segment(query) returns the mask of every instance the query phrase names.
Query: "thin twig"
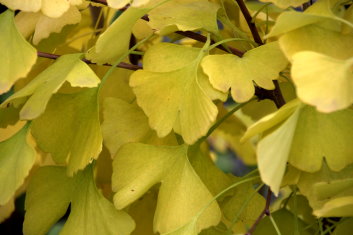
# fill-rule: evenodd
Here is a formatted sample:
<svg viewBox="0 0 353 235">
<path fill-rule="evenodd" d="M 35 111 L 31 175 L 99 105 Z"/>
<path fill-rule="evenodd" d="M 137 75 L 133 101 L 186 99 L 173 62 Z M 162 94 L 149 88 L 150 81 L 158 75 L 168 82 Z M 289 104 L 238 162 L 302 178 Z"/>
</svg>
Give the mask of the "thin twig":
<svg viewBox="0 0 353 235">
<path fill-rule="evenodd" d="M 245 235 L 252 235 L 252 234 L 255 230 L 257 226 L 260 222 L 265 216 L 270 216 L 270 210 L 269 210 L 272 194 L 270 188 L 268 188 L 266 202 L 264 210 L 262 211 L 254 223 Z"/>
<path fill-rule="evenodd" d="M 121 62 L 117 67 L 126 69 L 135 71 L 139 69 L 143 69 L 141 68 L 143 67 L 135 65 L 123 62 Z M 37 53 L 38 57 L 41 57 L 50 59 L 54 59 L 54 60 L 58 59 L 61 55 L 54 54 L 42 52 L 38 51 Z M 91 61 L 86 59 L 82 59 L 82 61 L 88 64 L 97 64 L 92 62 Z M 109 64 L 102 64 L 105 66 L 112 66 Z"/>
</svg>

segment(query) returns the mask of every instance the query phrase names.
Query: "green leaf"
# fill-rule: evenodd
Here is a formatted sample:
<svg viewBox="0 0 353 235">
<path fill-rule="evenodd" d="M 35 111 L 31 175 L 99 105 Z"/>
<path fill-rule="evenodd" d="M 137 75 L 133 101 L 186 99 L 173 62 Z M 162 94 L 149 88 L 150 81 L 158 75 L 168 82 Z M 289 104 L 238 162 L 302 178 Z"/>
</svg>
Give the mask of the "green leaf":
<svg viewBox="0 0 353 235">
<path fill-rule="evenodd" d="M 252 98 L 255 92 L 253 81 L 259 86 L 270 90 L 274 89 L 274 85 L 272 81 L 278 78 L 279 72 L 283 70 L 287 65 L 287 61 L 284 55 L 281 51 L 277 42 L 272 42 L 246 52 L 242 58 L 236 57 L 238 56 L 228 54 L 224 55 L 210 55 L 205 57 L 202 62 L 202 67 L 205 72 L 210 78 L 211 84 L 217 89 L 223 92 L 227 92 L 231 87 L 231 95 L 236 102 L 246 102 Z"/>
<path fill-rule="evenodd" d="M 52 225 L 64 215 L 71 202 L 71 212 L 60 234 L 76 234 L 80 235 L 111 234 L 127 235 L 131 233 L 135 226 L 133 220 L 125 212 L 116 210 L 113 205 L 100 193 L 96 187 L 94 179 L 92 166 L 87 167 L 83 172 L 79 172 L 74 178 L 67 177 L 65 167 L 49 166 L 39 169 L 34 176 L 28 188 L 26 203 L 26 211 L 24 226 L 24 235 L 39 235 L 46 234 Z"/>
<path fill-rule="evenodd" d="M 7 92 L 17 80 L 27 75 L 34 64 L 35 64 L 37 56 L 36 51 L 22 36 L 18 31 L 15 25 L 14 20 L 14 12 L 8 10 L 1 14 L 0 15 L 0 27 L 1 35 L 0 46 L 0 50 L 2 54 L 0 61 L 0 94 Z"/>
<path fill-rule="evenodd" d="M 0 192 L 1 190 L 0 199 L 0 205 L 3 205 L 7 203 L 15 193 L 16 191 L 23 183 L 34 163 L 36 158 L 36 153 L 33 146 L 29 145 L 28 136 L 29 124 L 26 124 L 23 128 L 14 135 L 8 139 L 4 141 L 0 142 Z"/>
<path fill-rule="evenodd" d="M 150 48 L 147 52 L 144 59 L 144 70 L 137 71 L 131 75 L 130 83 L 137 98 L 137 103 L 143 110 L 149 119 L 150 126 L 155 129 L 159 137 L 163 137 L 169 134 L 173 128 L 176 133 L 181 134 L 186 143 L 194 143 L 197 139 L 206 134 L 208 130 L 217 117 L 217 109 L 211 100 L 225 98 L 225 94 L 218 91 L 213 88 L 199 66 L 200 61 L 204 54 L 202 50 L 195 48 L 191 48 L 170 44 L 164 43 Z"/>
<path fill-rule="evenodd" d="M 95 183 L 93 176 L 93 170 L 90 165 L 87 169 L 80 173 L 75 178 L 75 185 L 76 189 L 74 194 L 72 195 L 71 204 L 71 213 L 61 232 L 62 235 L 70 235 L 74 234 L 81 235 L 89 235 L 104 234 L 111 235 L 115 234 L 122 235 L 129 235 L 135 227 L 135 223 L 126 212 L 116 210 L 113 204 L 106 199 L 97 189 Z"/>
<path fill-rule="evenodd" d="M 178 0 L 176 1 L 170 1 L 152 10 L 149 14 L 149 24 L 151 28 L 159 30 L 161 35 L 166 35 L 178 30 L 183 31 L 191 31 L 201 29 L 203 29 L 214 34 L 218 34 L 217 18 L 217 14 L 219 7 L 217 4 L 204 0 L 199 1 L 191 0 Z"/>
<path fill-rule="evenodd" d="M 353 95 L 351 91 L 353 90 L 353 75 L 351 69 L 353 63 L 353 59 L 343 60 L 339 60 L 319 53 L 308 51 L 302 51 L 293 55 L 293 62 L 291 71 L 293 80 L 296 86 L 298 97 L 304 102 L 315 106 L 321 112 L 331 112 L 347 108 L 353 103 Z"/>
<path fill-rule="evenodd" d="M 156 184 L 161 182 L 154 222 L 154 230 L 160 232 L 161 234 L 170 233 L 185 226 L 186 232 L 192 230 L 193 225 L 188 225 L 198 215 L 199 211 L 211 201 L 213 196 L 198 176 L 189 162 L 187 153 L 188 147 L 184 145 L 172 147 L 166 146 L 156 146 L 132 143 L 122 146 L 115 157 L 113 163 L 113 174 L 112 181 L 113 191 L 117 192 L 114 197 L 115 206 L 120 209 L 125 207 L 140 197 L 151 187 Z M 218 224 L 221 215 L 220 210 L 216 202 L 213 202 L 200 216 L 197 221 L 196 230 L 198 232 L 202 229 Z"/>
<path fill-rule="evenodd" d="M 136 21 L 146 14 L 150 9 L 144 8 L 136 8 L 130 7 L 120 15 L 118 19 L 114 21 L 105 32 L 100 35 L 97 41 L 95 46 L 89 50 L 86 54 L 86 58 L 96 63 L 101 64 L 107 63 L 114 64 L 116 61 L 118 59 L 128 51 L 129 47 L 129 43 L 133 25 L 137 22 Z M 119 41 L 119 43 L 116 42 Z"/>
<path fill-rule="evenodd" d="M 32 133 L 36 140 L 39 147 L 44 151 L 50 153 L 56 163 L 61 164 L 67 164 L 67 173 L 71 176 L 80 169 L 84 169 L 88 163 L 97 158 L 102 148 L 102 138 L 100 126 L 97 99 L 97 88 L 91 88 L 72 94 L 58 94 L 53 96 L 48 105 L 45 113 L 34 121 L 33 120 Z"/>
<path fill-rule="evenodd" d="M 71 196 L 74 190 L 74 178 L 66 177 L 66 170 L 64 167 L 52 166 L 48 166 L 38 169 L 31 179 L 27 191 L 25 205 L 25 211 L 26 209 L 23 231 L 25 235 L 45 235 L 53 225 L 63 216 L 64 216 L 69 206 L 71 200 Z"/>
<path fill-rule="evenodd" d="M 295 218 L 297 215 L 292 214 L 292 213 L 285 209 L 281 209 L 273 213 L 271 213 L 271 215 L 277 224 L 282 235 L 297 235 L 296 230 Z M 254 235 L 271 235 L 278 234 L 275 229 L 269 218 L 270 217 L 265 217 L 259 224 L 254 233 Z M 310 235 L 314 234 L 312 229 L 306 229 L 307 225 L 301 219 L 297 217 L 299 232 L 300 235 Z"/>
<path fill-rule="evenodd" d="M 110 98 L 106 98 L 104 104 L 104 121 L 102 125 L 102 131 L 104 139 L 105 144 L 113 157 L 117 151 L 123 144 L 131 142 L 136 142 L 154 144 L 165 144 L 169 143 L 176 144 L 175 139 L 170 136 L 167 140 L 159 139 L 156 133 L 150 128 L 148 124 L 148 120 L 146 116 L 141 109 L 136 103 L 132 104 L 129 103 L 120 99 Z"/>
<path fill-rule="evenodd" d="M 100 81 L 96 74 L 90 69 L 88 65 L 81 60 L 82 54 L 69 54 L 60 57 L 56 62 L 41 73 L 26 86 L 7 99 L 2 105 L 3 107 L 7 104 L 17 99 L 30 96 L 30 97 L 22 108 L 20 114 L 20 119 L 35 119 L 43 113 L 52 95 L 58 91 L 65 81 L 69 81 L 72 86 L 85 87 L 95 87 Z"/>
</svg>

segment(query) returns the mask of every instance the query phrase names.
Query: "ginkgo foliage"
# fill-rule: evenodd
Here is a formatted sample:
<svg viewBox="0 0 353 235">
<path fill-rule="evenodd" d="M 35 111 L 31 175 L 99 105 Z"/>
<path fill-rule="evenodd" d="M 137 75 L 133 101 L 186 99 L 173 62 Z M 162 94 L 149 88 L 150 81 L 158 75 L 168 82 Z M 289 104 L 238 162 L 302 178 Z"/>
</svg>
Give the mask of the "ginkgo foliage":
<svg viewBox="0 0 353 235">
<path fill-rule="evenodd" d="M 21 228 L 24 235 L 60 234 L 67 235 L 199 235 L 263 234 L 268 235 L 352 234 L 353 225 L 353 0 L 347 0 L 131 0 L 0 0 L 0 164 L 0 235 L 14 212 L 24 210 Z M 25 197 L 24 209 L 16 201 Z"/>
</svg>

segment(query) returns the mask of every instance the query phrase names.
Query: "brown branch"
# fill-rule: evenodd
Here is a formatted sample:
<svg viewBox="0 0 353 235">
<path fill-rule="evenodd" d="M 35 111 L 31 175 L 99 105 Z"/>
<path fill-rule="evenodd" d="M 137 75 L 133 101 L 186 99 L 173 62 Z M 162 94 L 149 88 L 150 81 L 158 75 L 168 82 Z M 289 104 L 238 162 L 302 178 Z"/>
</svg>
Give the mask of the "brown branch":
<svg viewBox="0 0 353 235">
<path fill-rule="evenodd" d="M 253 36 L 255 42 L 259 44 L 260 45 L 264 44 L 263 43 L 261 39 L 255 24 L 256 23 L 252 22 L 252 18 L 243 0 L 236 0 L 237 3 L 248 25 Z"/>
<path fill-rule="evenodd" d="M 135 65 L 123 62 L 121 62 L 117 67 L 126 69 L 135 71 L 139 69 L 143 69 L 141 68 L 143 67 Z M 38 57 L 46 58 L 51 59 L 58 59 L 61 55 L 54 54 L 42 52 L 38 51 L 37 53 Z M 92 62 L 91 61 L 86 59 L 82 59 L 82 61 L 88 64 L 97 64 Z M 111 66 L 113 65 L 107 64 L 102 64 L 105 66 Z"/>
<path fill-rule="evenodd" d="M 267 193 L 265 208 L 264 209 L 254 223 L 245 235 L 252 235 L 252 234 L 255 230 L 257 226 L 260 222 L 265 216 L 270 216 L 270 210 L 269 210 L 272 194 L 272 193 L 269 187 Z"/>
</svg>

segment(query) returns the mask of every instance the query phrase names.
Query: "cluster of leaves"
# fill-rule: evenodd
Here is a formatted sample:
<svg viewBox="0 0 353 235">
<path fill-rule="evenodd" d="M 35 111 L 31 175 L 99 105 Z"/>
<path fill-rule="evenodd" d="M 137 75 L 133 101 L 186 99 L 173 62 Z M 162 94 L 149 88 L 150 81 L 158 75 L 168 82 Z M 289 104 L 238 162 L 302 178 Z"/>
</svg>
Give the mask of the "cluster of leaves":
<svg viewBox="0 0 353 235">
<path fill-rule="evenodd" d="M 0 0 L 9 9 L 0 15 L 0 93 L 4 99 L 0 107 L 0 222 L 13 212 L 15 197 L 26 191 L 24 235 L 44 235 L 71 208 L 60 234 L 178 235 L 275 234 L 347 234 L 352 231 L 353 211 L 353 149 L 351 142 L 353 135 L 353 3 L 347 0 L 319 0 L 314 3 L 303 0 L 263 0 L 259 1 L 225 0 L 91 0 Z M 246 165 L 256 165 L 257 169 L 242 178 L 227 174 L 215 167 L 213 149 L 220 151 L 229 147 Z M 265 185 L 269 188 L 266 200 L 258 192 Z M 269 208 L 272 194 L 279 197 Z"/>
</svg>

